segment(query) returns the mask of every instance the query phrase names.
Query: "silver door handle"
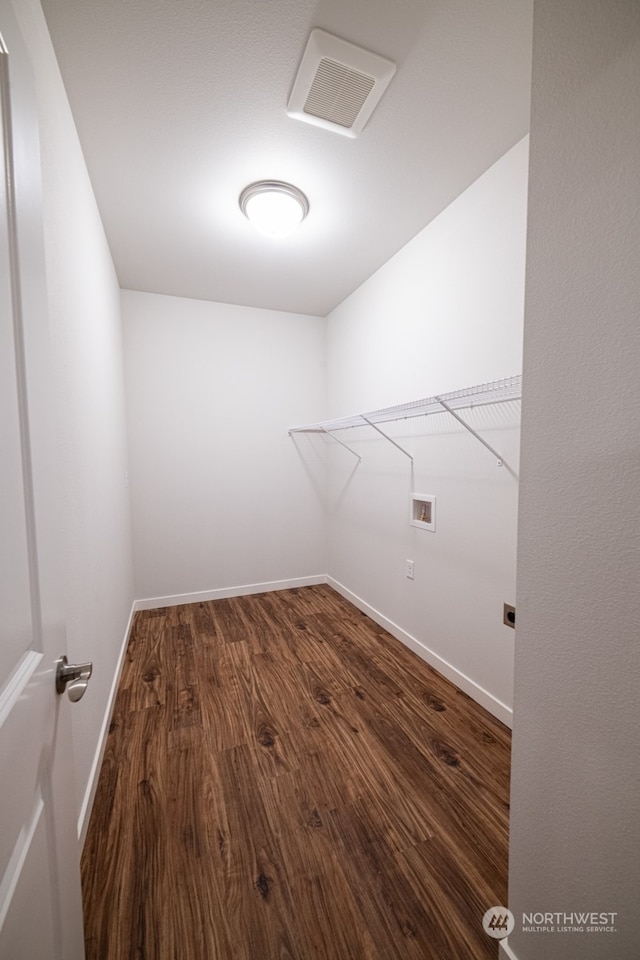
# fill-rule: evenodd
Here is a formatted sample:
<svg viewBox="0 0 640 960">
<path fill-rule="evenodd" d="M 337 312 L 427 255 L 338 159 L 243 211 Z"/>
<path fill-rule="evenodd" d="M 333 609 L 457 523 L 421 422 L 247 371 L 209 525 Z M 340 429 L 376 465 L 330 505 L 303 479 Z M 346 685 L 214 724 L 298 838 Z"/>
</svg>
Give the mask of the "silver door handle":
<svg viewBox="0 0 640 960">
<path fill-rule="evenodd" d="M 92 663 L 69 664 L 64 654 L 56 662 L 56 692 L 61 695 L 66 689 L 70 700 L 76 702 L 81 699 L 87 688 L 92 672 Z"/>
</svg>

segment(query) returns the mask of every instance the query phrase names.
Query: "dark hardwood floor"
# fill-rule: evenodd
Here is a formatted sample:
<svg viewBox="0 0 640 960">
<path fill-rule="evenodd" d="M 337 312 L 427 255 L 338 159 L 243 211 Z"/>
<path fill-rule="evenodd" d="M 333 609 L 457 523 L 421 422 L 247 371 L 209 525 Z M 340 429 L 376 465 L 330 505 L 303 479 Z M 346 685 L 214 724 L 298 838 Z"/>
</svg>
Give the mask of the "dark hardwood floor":
<svg viewBox="0 0 640 960">
<path fill-rule="evenodd" d="M 510 733 L 499 722 L 326 585 L 140 612 L 135 617 L 82 861 L 87 960 L 482 960 L 498 956 L 498 944 L 482 931 L 482 916 L 489 907 L 506 903 L 508 796 Z"/>
</svg>

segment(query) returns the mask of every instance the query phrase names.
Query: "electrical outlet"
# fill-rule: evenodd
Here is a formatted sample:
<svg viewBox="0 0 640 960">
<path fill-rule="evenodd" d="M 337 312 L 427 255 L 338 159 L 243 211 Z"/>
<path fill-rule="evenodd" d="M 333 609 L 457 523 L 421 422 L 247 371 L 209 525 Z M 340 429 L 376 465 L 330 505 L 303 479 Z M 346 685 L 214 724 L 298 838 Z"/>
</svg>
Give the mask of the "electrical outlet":
<svg viewBox="0 0 640 960">
<path fill-rule="evenodd" d="M 406 577 L 411 580 L 415 579 L 414 578 L 414 561 L 406 559 Z"/>
<path fill-rule="evenodd" d="M 505 603 L 503 606 L 503 623 L 510 627 L 515 628 L 516 616 L 515 606 L 510 605 Z"/>
</svg>

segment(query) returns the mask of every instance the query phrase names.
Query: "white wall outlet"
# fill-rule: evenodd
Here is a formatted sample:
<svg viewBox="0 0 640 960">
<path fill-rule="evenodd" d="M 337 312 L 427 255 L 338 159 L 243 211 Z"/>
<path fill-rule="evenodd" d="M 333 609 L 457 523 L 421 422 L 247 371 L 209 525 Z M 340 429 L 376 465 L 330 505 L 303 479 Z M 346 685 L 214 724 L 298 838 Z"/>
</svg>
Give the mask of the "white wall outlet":
<svg viewBox="0 0 640 960">
<path fill-rule="evenodd" d="M 415 579 L 414 578 L 414 561 L 407 559 L 406 562 L 406 577 L 411 580 Z"/>
</svg>

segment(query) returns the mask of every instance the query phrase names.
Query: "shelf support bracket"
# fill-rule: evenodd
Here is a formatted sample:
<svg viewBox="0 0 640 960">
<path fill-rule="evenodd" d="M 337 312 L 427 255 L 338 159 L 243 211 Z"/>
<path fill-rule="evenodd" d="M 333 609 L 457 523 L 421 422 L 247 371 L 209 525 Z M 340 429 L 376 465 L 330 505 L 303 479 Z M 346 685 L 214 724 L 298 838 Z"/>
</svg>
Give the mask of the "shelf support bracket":
<svg viewBox="0 0 640 960">
<path fill-rule="evenodd" d="M 433 398 L 458 422 L 470 433 L 497 458 L 497 465 L 501 467 L 505 464 L 501 455 L 457 413 L 440 397 L 436 396 Z"/>
<path fill-rule="evenodd" d="M 338 443 L 356 457 L 359 462 L 362 460 L 361 456 L 344 442 L 335 436 L 328 430 L 324 427 L 321 427 L 322 431 L 326 434 L 332 439 Z"/>
<path fill-rule="evenodd" d="M 388 441 L 392 444 L 413 462 L 413 456 L 383 431 L 363 414 L 361 414 L 362 419 L 370 426 L 380 434 Z"/>
</svg>

